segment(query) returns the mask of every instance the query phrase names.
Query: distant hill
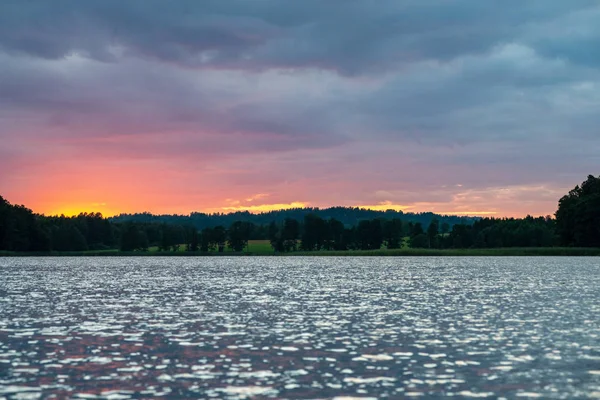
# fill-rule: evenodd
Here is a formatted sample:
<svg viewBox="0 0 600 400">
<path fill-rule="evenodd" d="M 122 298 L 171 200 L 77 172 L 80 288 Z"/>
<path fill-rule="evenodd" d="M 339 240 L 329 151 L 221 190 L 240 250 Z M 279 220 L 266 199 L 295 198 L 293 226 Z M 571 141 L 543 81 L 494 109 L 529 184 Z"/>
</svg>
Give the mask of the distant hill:
<svg viewBox="0 0 600 400">
<path fill-rule="evenodd" d="M 254 214 L 248 212 L 220 213 L 209 214 L 194 212 L 188 215 L 156 215 L 149 213 L 123 214 L 109 218 L 113 222 L 154 222 L 181 225 L 190 225 L 200 230 L 207 227 L 213 227 L 221 225 L 227 227 L 236 221 L 251 222 L 258 225 L 266 225 L 273 221 L 282 222 L 288 217 L 302 222 L 306 214 L 315 214 L 325 219 L 335 218 L 348 227 L 357 225 L 360 220 L 371 220 L 376 218 L 387 219 L 398 218 L 405 222 L 421 223 L 426 228 L 435 217 L 441 224 L 446 223 L 451 227 L 457 224 L 465 224 L 470 225 L 481 218 L 473 217 L 446 215 L 441 215 L 429 212 L 419 213 L 406 213 L 394 210 L 378 211 L 354 207 L 332 207 L 323 209 L 317 208 L 298 208 L 272 211 Z"/>
</svg>

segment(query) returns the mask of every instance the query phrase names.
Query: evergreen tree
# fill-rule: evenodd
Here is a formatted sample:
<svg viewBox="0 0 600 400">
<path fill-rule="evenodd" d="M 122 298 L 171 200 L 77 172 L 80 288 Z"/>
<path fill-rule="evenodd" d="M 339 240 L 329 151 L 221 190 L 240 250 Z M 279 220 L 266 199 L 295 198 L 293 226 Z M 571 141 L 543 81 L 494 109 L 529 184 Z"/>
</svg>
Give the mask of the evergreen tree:
<svg viewBox="0 0 600 400">
<path fill-rule="evenodd" d="M 343 224 L 338 220 L 332 217 L 328 222 L 328 238 L 326 242 L 326 248 L 336 250 L 345 250 L 348 248 L 348 244 L 345 240 L 345 229 Z"/>
<path fill-rule="evenodd" d="M 304 219 L 304 230 L 302 235 L 301 244 L 301 249 L 308 251 L 321 250 L 324 246 L 327 234 L 327 224 L 322 218 L 315 214 L 309 214 Z"/>
<path fill-rule="evenodd" d="M 190 234 L 189 236 L 190 238 L 188 250 L 192 252 L 197 252 L 199 249 L 199 242 L 200 244 L 199 235 L 197 229 L 193 228 L 190 228 Z"/>
<path fill-rule="evenodd" d="M 391 220 L 385 220 L 383 223 L 383 237 L 385 246 L 389 249 L 397 249 L 402 247 L 402 221 L 396 218 Z"/>
<path fill-rule="evenodd" d="M 410 233 L 410 236 L 413 237 L 420 235 L 425 233 L 423 229 L 423 227 L 421 223 L 418 223 L 414 224 Z"/>
<path fill-rule="evenodd" d="M 278 225 L 274 220 L 269 225 L 268 236 L 271 246 L 275 252 L 282 252 L 286 250 L 283 244 L 282 233 Z"/>
<path fill-rule="evenodd" d="M 409 241 L 409 246 L 412 248 L 428 248 L 429 246 L 429 237 L 425 234 L 424 233 L 420 233 L 415 236 L 412 236 Z"/>
<path fill-rule="evenodd" d="M 364 220 L 359 222 L 356 232 L 357 240 L 357 247 L 363 250 L 373 250 L 380 249 L 383 243 L 384 239 L 383 231 L 381 222 L 378 218 L 373 220 Z"/>
<path fill-rule="evenodd" d="M 138 240 L 139 236 L 138 233 L 138 229 L 133 223 L 125 225 L 121 235 L 121 239 L 120 250 L 123 251 L 135 251 L 138 247 Z"/>
<path fill-rule="evenodd" d="M 428 227 L 427 231 L 428 241 L 428 247 L 433 248 L 439 247 L 437 245 L 437 239 L 439 232 L 439 222 L 437 219 L 433 219 Z"/>
<path fill-rule="evenodd" d="M 212 250 L 211 246 L 212 242 L 211 236 L 212 238 L 212 228 L 204 228 L 201 233 L 200 238 L 200 251 L 204 252 L 208 252 Z"/>
<path fill-rule="evenodd" d="M 230 227 L 228 233 L 228 245 L 233 251 L 240 252 L 247 246 L 251 230 L 250 224 L 245 222 L 239 221 L 235 221 Z"/>
<path fill-rule="evenodd" d="M 217 226 L 213 228 L 211 241 L 213 245 L 217 247 L 219 253 L 220 251 L 220 253 L 224 252 L 224 250 L 227 240 L 227 230 L 222 226 Z"/>
<path fill-rule="evenodd" d="M 300 232 L 300 225 L 298 221 L 287 217 L 284 221 L 283 228 L 281 232 L 280 240 L 282 241 L 283 251 L 295 251 L 297 247 L 297 242 Z"/>
<path fill-rule="evenodd" d="M 566 246 L 589 247 L 600 247 L 600 177 L 596 177 L 589 175 L 586 181 L 581 184 L 581 186 L 577 186 L 566 195 L 560 199 L 556 216 L 556 229 L 562 244 Z"/>
</svg>

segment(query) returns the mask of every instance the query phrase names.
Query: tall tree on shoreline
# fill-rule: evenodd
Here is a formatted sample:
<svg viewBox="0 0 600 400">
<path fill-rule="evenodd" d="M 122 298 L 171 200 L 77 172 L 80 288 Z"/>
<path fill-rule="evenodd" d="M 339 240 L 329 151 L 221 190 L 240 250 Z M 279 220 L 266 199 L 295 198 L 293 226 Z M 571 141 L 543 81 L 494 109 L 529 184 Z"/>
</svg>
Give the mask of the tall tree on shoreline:
<svg viewBox="0 0 600 400">
<path fill-rule="evenodd" d="M 437 219 L 433 219 L 429 225 L 427 229 L 428 243 L 430 248 L 434 248 L 438 247 L 437 241 L 438 243 L 439 226 L 439 222 Z"/>
<path fill-rule="evenodd" d="M 396 249 L 402 247 L 402 228 L 403 228 L 401 219 L 396 218 L 391 220 L 387 220 L 383 222 L 383 231 L 384 243 L 388 249 Z"/>
<path fill-rule="evenodd" d="M 237 252 L 241 252 L 248 245 L 248 241 L 251 233 L 252 227 L 250 223 L 239 221 L 235 221 L 230 227 L 228 231 L 228 245 L 233 251 Z"/>
<path fill-rule="evenodd" d="M 585 182 L 577 186 L 559 200 L 559 205 L 556 214 L 556 230 L 562 245 L 580 247 L 600 247 L 600 177 L 595 177 L 590 174 Z"/>
</svg>

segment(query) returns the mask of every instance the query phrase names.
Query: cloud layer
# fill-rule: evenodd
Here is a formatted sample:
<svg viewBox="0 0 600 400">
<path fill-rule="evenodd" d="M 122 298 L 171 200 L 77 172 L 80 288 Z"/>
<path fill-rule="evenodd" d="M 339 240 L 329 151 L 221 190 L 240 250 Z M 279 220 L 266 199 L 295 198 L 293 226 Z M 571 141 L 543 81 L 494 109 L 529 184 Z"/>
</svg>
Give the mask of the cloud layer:
<svg viewBox="0 0 600 400">
<path fill-rule="evenodd" d="M 102 206 L 105 213 L 127 211 L 182 212 L 239 208 L 254 210 L 289 204 L 387 206 L 417 211 L 496 213 L 500 215 L 551 214 L 560 196 L 590 173 L 598 174 L 600 147 L 600 5 L 594 0 L 480 1 L 476 0 L 303 1 L 134 1 L 76 1 L 5 1 L 0 4 L 0 190 L 10 201 L 25 203 L 41 212 L 68 212 Z"/>
</svg>

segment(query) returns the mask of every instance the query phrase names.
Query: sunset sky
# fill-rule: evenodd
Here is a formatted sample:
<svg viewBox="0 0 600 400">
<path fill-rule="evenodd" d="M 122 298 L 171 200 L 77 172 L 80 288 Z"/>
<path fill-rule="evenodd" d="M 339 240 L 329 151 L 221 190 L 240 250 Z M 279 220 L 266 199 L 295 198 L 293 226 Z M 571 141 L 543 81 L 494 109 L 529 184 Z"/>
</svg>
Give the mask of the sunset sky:
<svg viewBox="0 0 600 400">
<path fill-rule="evenodd" d="M 600 3 L 596 0 L 392 0 L 364 1 L 341 0 L 171 1 L 138 0 L 32 1 L 0 1 L 0 194 L 12 203 L 24 204 L 37 212 L 50 214 L 98 211 L 108 216 L 123 212 L 185 213 L 245 210 L 256 211 L 299 206 L 358 206 L 456 214 L 511 216 L 554 214 L 558 199 L 590 174 L 598 175 L 600 163 Z"/>
</svg>

